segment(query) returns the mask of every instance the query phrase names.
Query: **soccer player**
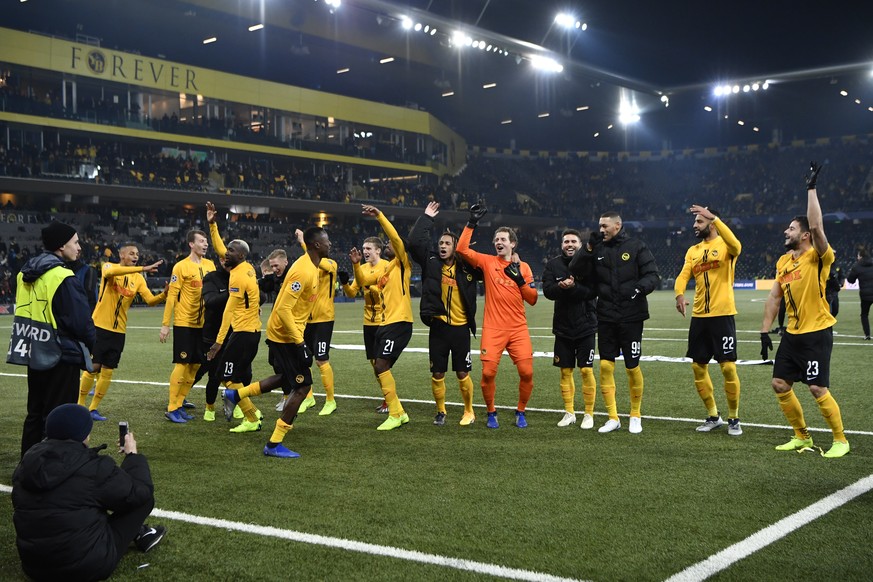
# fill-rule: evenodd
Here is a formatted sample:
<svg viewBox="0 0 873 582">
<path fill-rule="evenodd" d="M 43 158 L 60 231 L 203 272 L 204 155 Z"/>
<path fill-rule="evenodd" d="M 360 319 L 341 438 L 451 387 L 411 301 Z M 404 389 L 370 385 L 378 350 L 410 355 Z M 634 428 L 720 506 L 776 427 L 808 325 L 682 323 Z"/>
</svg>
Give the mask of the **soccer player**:
<svg viewBox="0 0 873 582">
<path fill-rule="evenodd" d="M 595 292 L 585 281 L 576 279 L 569 269 L 570 262 L 581 246 L 581 235 L 577 230 L 567 229 L 562 233 L 561 254 L 547 262 L 542 276 L 543 292 L 546 298 L 555 301 L 552 330 L 555 336 L 553 365 L 560 369 L 560 389 L 566 412 L 558 423 L 559 428 L 576 423 L 574 402 L 575 396 L 574 367 L 578 365 L 581 375 L 584 412 L 580 427 L 587 430 L 594 427 L 593 415 L 596 395 L 596 382 L 593 369 L 597 324 Z"/>
<path fill-rule="evenodd" d="M 269 350 L 269 362 L 276 374 L 240 389 L 226 389 L 223 396 L 225 417 L 229 421 L 237 404 L 241 407 L 247 419 L 251 420 L 254 406 L 250 398 L 290 383 L 292 387 L 291 394 L 270 438 L 263 450 L 263 455 L 284 458 L 297 458 L 299 454 L 286 448 L 282 443 L 286 434 L 291 430 L 301 404 L 311 388 L 312 382 L 311 370 L 312 358 L 304 341 L 304 329 L 317 299 L 319 271 L 318 266 L 323 259 L 329 256 L 331 244 L 326 231 L 318 227 L 310 227 L 303 233 L 307 251 L 291 265 L 267 324 L 267 342 Z"/>
<path fill-rule="evenodd" d="M 493 239 L 496 256 L 476 252 L 469 247 L 472 235 L 480 219 L 488 212 L 482 202 L 471 205 L 470 218 L 459 239 L 455 252 L 469 264 L 483 272 L 486 298 L 480 347 L 480 357 L 483 366 L 481 385 L 488 416 L 486 426 L 493 429 L 500 428 L 494 403 L 497 371 L 503 350 L 507 350 L 519 373 L 518 399 L 515 425 L 520 428 L 528 427 L 524 411 L 533 389 L 533 351 L 526 318 L 524 302 L 535 306 L 538 296 L 531 270 L 527 263 L 514 260 L 517 238 L 515 231 L 508 227 L 496 228 Z"/>
<path fill-rule="evenodd" d="M 359 261 L 352 259 L 357 286 L 370 288 L 370 292 L 378 292 L 378 300 L 381 304 L 381 314 L 367 354 L 368 359 L 372 358 L 373 368 L 388 408 L 388 418 L 376 429 L 384 431 L 395 429 L 410 421 L 396 393 L 396 384 L 391 369 L 411 339 L 413 326 L 410 292 L 412 266 L 404 242 L 388 219 L 377 207 L 362 204 L 362 215 L 376 218 L 389 240 L 388 251 L 393 256 L 381 274 L 375 269 L 364 270 Z"/>
<path fill-rule="evenodd" d="M 691 358 L 694 383 L 708 414 L 703 424 L 697 427 L 697 432 L 710 432 L 724 424 L 716 406 L 712 380 L 708 371 L 708 364 L 712 358 L 719 364 L 724 380 L 724 389 L 728 406 L 728 434 L 735 437 L 742 434 L 738 413 L 740 389 L 736 366 L 737 355 L 736 310 L 733 287 L 736 263 L 743 246 L 728 226 L 719 217 L 718 212 L 699 205 L 691 205 L 690 212 L 695 215 L 692 232 L 700 242 L 690 247 L 686 253 L 683 267 L 674 284 L 677 311 L 685 318 L 687 302 L 684 294 L 689 280 L 694 277 L 695 291 L 686 357 Z"/>
<path fill-rule="evenodd" d="M 825 420 L 833 432 L 833 445 L 823 456 L 829 458 L 838 458 L 848 454 L 850 447 L 844 433 L 840 408 L 828 389 L 830 359 L 833 346 L 833 326 L 836 321 L 830 312 L 825 297 L 825 285 L 836 256 L 824 233 L 821 207 L 817 196 L 816 183 L 821 166 L 812 161 L 807 181 L 807 216 L 796 216 L 785 231 L 785 247 L 788 251 L 776 261 L 776 280 L 766 301 L 761 331 L 762 357 L 766 360 L 767 350 L 774 348 L 768 332 L 777 314 L 780 298 L 785 297 L 788 321 L 774 360 L 772 385 L 784 414 L 794 430 L 793 438 L 775 449 L 781 451 L 802 450 L 813 446 L 800 403 L 792 388 L 795 381 L 801 381 L 807 384 Z"/>
<path fill-rule="evenodd" d="M 173 358 L 174 368 L 170 376 L 168 405 L 165 417 L 173 423 L 185 423 L 194 417 L 184 411 L 183 402 L 191 388 L 197 371 L 204 359 L 204 349 L 202 339 L 202 329 L 204 321 L 204 306 L 201 294 L 204 275 L 215 270 L 215 264 L 205 256 L 209 245 L 205 232 L 196 229 L 188 232 L 187 243 L 190 250 L 189 256 L 174 265 L 170 281 L 159 339 L 165 344 L 169 336 L 171 317 L 173 322 Z"/>
<path fill-rule="evenodd" d="M 260 291 L 254 268 L 246 260 L 250 249 L 246 242 L 238 239 L 228 243 L 224 256 L 225 268 L 229 271 L 228 296 L 219 330 L 215 342 L 207 352 L 207 360 L 213 360 L 220 350 L 222 354 L 216 368 L 225 386 L 232 388 L 242 388 L 251 377 L 251 365 L 257 353 L 261 336 L 260 305 Z M 260 430 L 261 426 L 260 414 L 254 409 L 237 427 L 232 428 L 230 432 L 248 432 Z M 232 326 L 232 332 L 227 335 Z"/>
<path fill-rule="evenodd" d="M 477 281 L 482 280 L 482 272 L 472 268 L 455 253 L 458 237 L 453 232 L 444 232 L 439 239 L 437 252 L 432 251 L 431 230 L 435 219 L 439 212 L 439 202 L 430 202 L 422 215 L 417 220 L 410 235 L 410 253 L 422 269 L 422 295 L 420 305 L 420 315 L 423 322 L 430 327 L 428 341 L 432 389 L 437 409 L 434 424 L 443 427 L 446 418 L 445 397 L 445 376 L 451 354 L 452 370 L 456 373 L 464 406 L 464 412 L 459 424 L 466 427 L 476 421 L 473 409 L 473 382 L 469 375 L 472 365 L 470 336 L 476 332 L 476 315 Z"/>
<path fill-rule="evenodd" d="M 622 353 L 629 384 L 630 400 L 629 432 L 637 434 L 642 432 L 641 417 L 641 403 L 644 387 L 644 379 L 638 363 L 642 354 L 642 337 L 644 321 L 649 318 L 648 306 L 646 296 L 658 286 L 660 279 L 653 255 L 644 242 L 630 236 L 623 226 L 621 216 L 615 211 L 603 213 L 599 221 L 599 231 L 592 232 L 588 242 L 573 258 L 569 267 L 576 277 L 586 280 L 594 276 L 598 298 L 597 307 L 601 390 L 609 417 L 606 423 L 597 430 L 601 433 L 612 432 L 620 427 L 615 398 L 615 359 Z"/>
<path fill-rule="evenodd" d="M 334 387 L 334 373 L 329 361 L 330 343 L 334 326 L 335 312 L 335 300 L 337 269 L 337 263 L 329 258 L 323 258 L 319 264 L 319 282 L 316 302 L 304 331 L 304 339 L 308 349 L 314 356 L 315 362 L 319 370 L 326 395 L 325 403 L 318 415 L 323 416 L 329 415 L 336 410 L 336 405 Z M 315 405 L 315 399 L 311 390 L 300 406 L 299 413 L 303 413 L 308 408 Z M 303 237 L 304 232 L 298 229 L 294 232 L 298 241 L 305 253 L 306 247 Z"/>
<path fill-rule="evenodd" d="M 97 409 L 108 390 L 114 371 L 118 366 L 125 344 L 128 310 L 138 294 L 150 307 L 166 301 L 167 285 L 159 295 L 154 295 L 150 290 L 142 273 L 154 273 L 163 262 L 162 260 L 146 266 L 138 266 L 139 254 L 138 246 L 134 242 L 123 243 L 119 250 L 119 264 L 105 263 L 102 268 L 99 298 L 92 315 L 97 335 L 97 340 L 92 354 L 93 364 L 93 372 L 84 371 L 80 379 L 78 404 L 85 405 L 85 400 L 96 379 L 96 386 L 94 394 L 88 407 L 93 421 L 105 421 L 106 419 Z"/>
<path fill-rule="evenodd" d="M 202 296 L 204 303 L 204 325 L 202 329 L 203 342 L 211 347 L 215 343 L 223 318 L 224 310 L 229 297 L 229 289 L 230 274 L 225 267 L 225 260 L 221 258 L 215 271 L 209 273 L 203 278 Z M 220 372 L 216 368 L 223 350 L 219 350 L 215 357 L 202 365 L 198 371 L 195 382 L 208 372 L 208 379 L 205 390 L 205 401 L 204 420 L 212 423 L 215 419 L 215 403 L 217 399 L 219 386 L 222 380 Z M 239 410 L 238 418 L 243 418 L 242 411 L 236 408 L 235 413 Z M 252 380 L 250 375 L 243 383 L 248 384 Z"/>
</svg>

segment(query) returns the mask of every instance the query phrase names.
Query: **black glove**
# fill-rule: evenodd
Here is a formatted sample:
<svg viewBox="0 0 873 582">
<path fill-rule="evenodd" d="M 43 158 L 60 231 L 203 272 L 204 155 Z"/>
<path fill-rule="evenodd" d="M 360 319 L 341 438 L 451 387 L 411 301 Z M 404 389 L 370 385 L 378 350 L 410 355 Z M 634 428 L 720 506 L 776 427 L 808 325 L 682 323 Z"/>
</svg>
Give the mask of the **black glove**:
<svg viewBox="0 0 873 582">
<path fill-rule="evenodd" d="M 520 287 L 524 285 L 525 281 L 524 277 L 521 272 L 520 263 L 511 263 L 504 268 L 504 273 Z"/>
<path fill-rule="evenodd" d="M 603 234 L 598 230 L 593 230 L 590 235 L 587 243 L 592 249 L 603 241 Z"/>
<path fill-rule="evenodd" d="M 767 332 L 763 332 L 760 334 L 761 346 L 761 352 L 762 360 L 768 360 L 768 351 L 774 349 L 772 341 Z"/>
<path fill-rule="evenodd" d="M 634 300 L 643 293 L 641 291 L 638 287 L 634 289 L 634 291 L 630 297 L 631 300 Z"/>
<path fill-rule="evenodd" d="M 342 285 L 346 285 L 349 283 L 350 279 L 349 273 L 345 271 L 338 271 L 337 274 L 339 280 Z"/>
<path fill-rule="evenodd" d="M 815 189 L 818 175 L 822 167 L 822 166 L 813 161 L 810 164 L 809 174 L 806 177 L 806 182 L 808 191 L 809 190 Z"/>
<path fill-rule="evenodd" d="M 487 213 L 487 209 L 482 201 L 480 201 L 469 207 L 470 217 L 468 223 L 468 227 L 475 228 L 478 224 L 479 220 Z"/>
<path fill-rule="evenodd" d="M 304 368 L 309 368 L 312 366 L 313 360 L 312 354 L 309 351 L 305 343 L 295 344 L 294 347 L 295 355 L 297 359 L 297 363 Z"/>
</svg>

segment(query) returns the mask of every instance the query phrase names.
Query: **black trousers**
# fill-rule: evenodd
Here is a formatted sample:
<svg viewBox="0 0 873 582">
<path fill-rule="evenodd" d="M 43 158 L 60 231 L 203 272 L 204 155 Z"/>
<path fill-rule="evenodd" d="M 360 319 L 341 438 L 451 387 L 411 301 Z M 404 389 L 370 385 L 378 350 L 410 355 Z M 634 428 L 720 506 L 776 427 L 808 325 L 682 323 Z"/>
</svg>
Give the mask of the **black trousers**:
<svg viewBox="0 0 873 582">
<path fill-rule="evenodd" d="M 865 337 L 870 337 L 871 332 L 870 331 L 869 315 L 871 304 L 873 304 L 871 301 L 861 299 L 861 319 L 862 327 Z"/>
<path fill-rule="evenodd" d="M 45 422 L 48 415 L 54 408 L 66 403 L 76 403 L 78 399 L 78 392 L 80 372 L 79 366 L 75 364 L 60 363 L 50 370 L 39 371 L 28 368 L 28 386 L 27 413 L 23 427 L 21 450 L 22 457 L 29 448 L 43 440 L 45 436 Z"/>
</svg>

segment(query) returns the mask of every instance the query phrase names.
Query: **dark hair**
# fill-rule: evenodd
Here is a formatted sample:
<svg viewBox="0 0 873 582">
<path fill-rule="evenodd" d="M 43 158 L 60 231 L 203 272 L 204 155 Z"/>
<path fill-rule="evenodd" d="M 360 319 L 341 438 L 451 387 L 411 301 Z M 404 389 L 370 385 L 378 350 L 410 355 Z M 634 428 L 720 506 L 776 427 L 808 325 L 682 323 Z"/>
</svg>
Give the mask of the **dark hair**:
<svg viewBox="0 0 873 582">
<path fill-rule="evenodd" d="M 869 252 L 865 246 L 861 245 L 858 248 L 858 256 L 862 258 L 863 259 L 867 258 L 869 256 Z"/>
<path fill-rule="evenodd" d="M 809 224 L 808 217 L 804 215 L 798 215 L 792 218 L 792 222 L 798 222 L 800 226 L 802 232 L 809 232 L 810 229 Z"/>
<path fill-rule="evenodd" d="M 118 248 L 119 251 L 124 248 L 131 247 L 135 247 L 139 252 L 139 247 L 138 243 L 131 241 L 126 241 L 119 245 Z"/>
<path fill-rule="evenodd" d="M 510 241 L 510 242 L 518 244 L 518 240 L 516 232 L 511 227 L 505 226 L 500 226 L 495 231 L 495 235 L 500 232 L 506 232 Z"/>
<path fill-rule="evenodd" d="M 581 242 L 582 238 L 581 235 L 579 231 L 575 229 L 566 229 L 562 232 L 561 236 L 562 240 L 565 236 L 569 235 L 573 235 L 577 237 Z"/>
<path fill-rule="evenodd" d="M 447 229 L 439 235 L 441 239 L 444 236 L 449 236 L 453 241 L 453 245 L 456 247 L 459 239 L 459 236 L 455 233 Z"/>
<path fill-rule="evenodd" d="M 385 246 L 383 242 L 380 238 L 376 237 L 368 237 L 364 239 L 363 244 L 369 243 L 377 247 L 381 251 Z"/>
<path fill-rule="evenodd" d="M 620 214 L 616 211 L 611 210 L 603 213 L 600 218 L 606 218 L 615 220 L 619 222 L 621 222 L 621 218 Z"/>
<path fill-rule="evenodd" d="M 721 214 L 718 210 L 711 208 L 707 207 L 707 210 L 716 217 L 717 217 L 721 218 Z"/>
<path fill-rule="evenodd" d="M 322 235 L 326 231 L 320 227 L 309 227 L 304 231 L 303 238 L 304 242 L 308 247 L 314 244 L 315 240 Z"/>
<path fill-rule="evenodd" d="M 198 235 L 202 236 L 208 240 L 208 238 L 205 232 L 201 230 L 197 229 L 191 229 L 187 234 L 187 242 L 192 243 L 195 241 L 195 237 Z"/>
</svg>

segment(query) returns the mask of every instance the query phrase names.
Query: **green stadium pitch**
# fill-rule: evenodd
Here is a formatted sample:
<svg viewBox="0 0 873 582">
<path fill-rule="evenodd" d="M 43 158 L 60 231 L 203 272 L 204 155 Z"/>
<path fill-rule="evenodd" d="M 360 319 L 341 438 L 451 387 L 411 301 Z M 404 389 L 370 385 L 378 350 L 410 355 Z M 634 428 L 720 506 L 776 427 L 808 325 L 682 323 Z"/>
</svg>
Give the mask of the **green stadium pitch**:
<svg viewBox="0 0 873 582">
<path fill-rule="evenodd" d="M 293 460 L 266 458 L 260 452 L 275 423 L 278 393 L 254 399 L 267 418 L 260 433 L 230 434 L 226 421 L 203 422 L 203 384 L 191 391 L 195 420 L 180 426 L 164 420 L 170 364 L 170 346 L 159 343 L 160 308 L 132 309 L 125 352 L 100 411 L 110 419 L 95 426 L 92 443 L 111 443 L 119 420 L 126 420 L 151 464 L 156 488 L 156 509 L 150 521 L 168 526 L 169 533 L 159 548 L 146 556 L 132 551 L 122 560 L 113 580 L 486 580 L 703 580 L 868 579 L 873 566 L 868 537 L 873 515 L 872 488 L 873 402 L 867 368 L 873 348 L 859 335 L 857 295 L 843 291 L 831 370 L 831 388 L 840 405 L 852 452 L 843 459 L 827 460 L 814 451 L 798 454 L 773 451 L 791 435 L 770 387 L 771 366 L 756 364 L 764 291 L 737 292 L 740 359 L 742 437 L 729 437 L 723 428 L 704 435 L 693 430 L 705 415 L 685 355 L 688 321 L 675 312 L 672 292 L 654 292 L 643 342 L 645 384 L 642 435 L 622 430 L 609 434 L 555 426 L 563 413 L 556 367 L 552 367 L 551 303 L 543 297 L 527 312 L 535 352 L 534 387 L 525 431 L 510 425 L 517 396 L 517 375 L 508 358 L 502 360 L 496 382 L 501 429 L 486 429 L 479 386 L 480 364 L 474 356 L 476 424 L 460 428 L 460 397 L 453 374 L 447 374 L 448 422 L 435 427 L 427 357 L 427 329 L 417 321 L 412 342 L 394 368 L 398 392 L 412 422 L 388 433 L 374 430 L 384 417 L 373 412 L 382 396 L 361 348 L 361 303 L 340 303 L 330 357 L 335 372 L 338 410 L 327 418 L 317 416 L 324 397 L 314 370 L 317 406 L 299 417 L 284 443 L 303 456 Z M 9 486 L 18 458 L 26 394 L 24 369 L 6 364 L 0 372 L 0 521 L 0 580 L 23 580 L 15 546 Z M 806 386 L 795 387 L 817 446 L 830 446 L 830 435 Z M 628 411 L 627 381 L 619 361 L 616 371 L 619 413 Z M 270 374 L 263 346 L 253 370 L 256 379 Z M 711 366 L 717 403 L 726 406 L 719 372 Z M 11 316 L 0 317 L 0 332 L 9 334 Z M 605 421 L 598 393 L 595 428 Z M 577 410 L 582 406 L 577 371 Z"/>
</svg>

